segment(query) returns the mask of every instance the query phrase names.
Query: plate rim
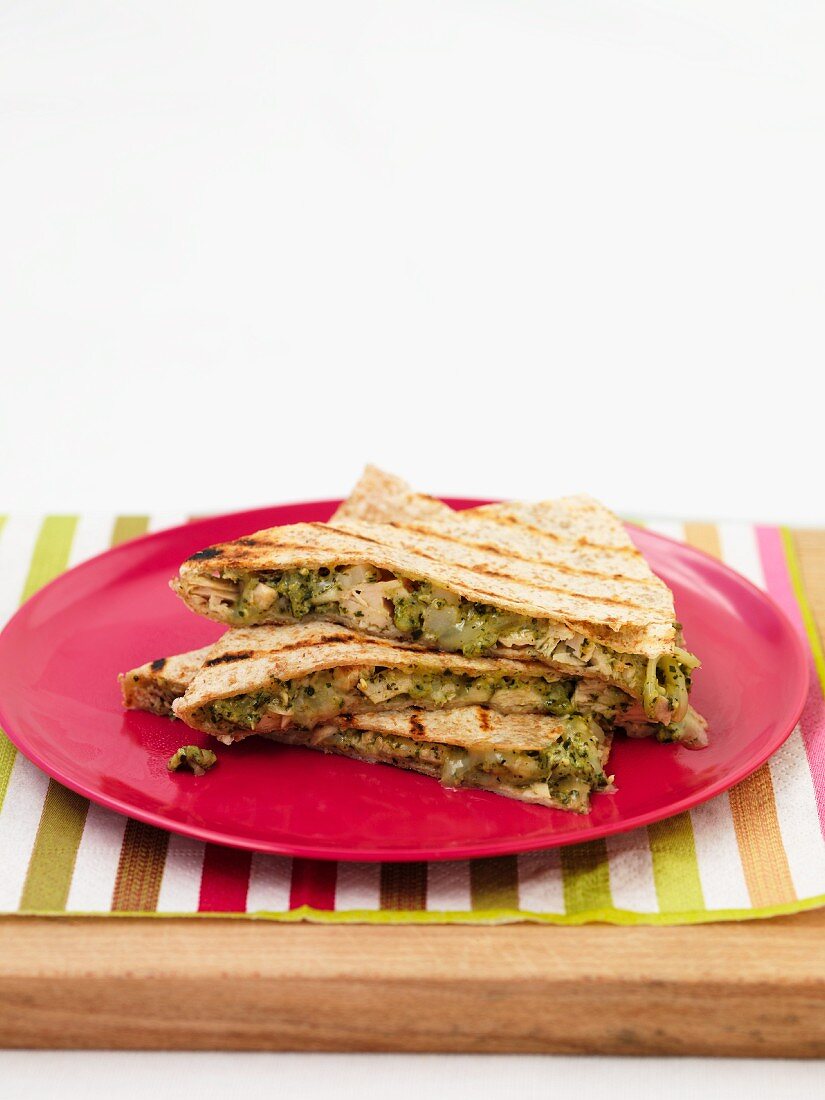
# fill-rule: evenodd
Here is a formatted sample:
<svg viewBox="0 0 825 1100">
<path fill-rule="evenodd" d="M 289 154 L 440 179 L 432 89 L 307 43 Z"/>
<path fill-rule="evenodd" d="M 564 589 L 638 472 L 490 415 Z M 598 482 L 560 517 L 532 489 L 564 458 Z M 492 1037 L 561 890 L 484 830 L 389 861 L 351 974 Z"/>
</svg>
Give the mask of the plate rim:
<svg viewBox="0 0 825 1100">
<path fill-rule="evenodd" d="M 701 790 L 668 805 L 666 813 L 648 811 L 617 823 L 607 822 L 583 830 L 580 836 L 537 837 L 523 842 L 486 840 L 473 843 L 463 842 L 458 852 L 427 848 L 361 849 L 354 851 L 318 844 L 257 841 L 192 823 L 170 821 L 160 813 L 130 805 L 127 801 L 101 792 L 82 781 L 69 781 L 38 752 L 28 749 L 26 735 L 18 736 L 12 731 L 0 696 L 0 728 L 19 752 L 53 780 L 102 807 L 170 833 L 232 849 L 304 859 L 343 862 L 445 862 L 516 854 L 567 847 L 629 832 L 675 816 L 707 802 L 742 782 L 777 752 L 796 728 L 810 692 L 811 674 L 807 645 L 788 615 L 771 596 L 725 562 L 703 550 L 637 524 L 623 521 L 625 527 L 659 543 L 700 556 L 768 606 L 792 644 L 797 691 L 783 723 L 783 732 L 741 766 Z M 296 500 L 205 516 L 180 524 L 146 533 L 109 548 L 58 574 L 19 606 L 0 631 L 0 659 L 9 636 L 26 627 L 20 623 L 54 587 L 60 586 L 67 576 L 77 574 L 144 544 L 159 541 L 180 530 L 195 531 L 216 521 L 236 520 L 275 508 L 302 507 L 335 507 L 342 502 L 337 497 L 311 500 Z M 497 502 L 488 498 L 440 497 L 445 503 L 470 507 Z"/>
</svg>

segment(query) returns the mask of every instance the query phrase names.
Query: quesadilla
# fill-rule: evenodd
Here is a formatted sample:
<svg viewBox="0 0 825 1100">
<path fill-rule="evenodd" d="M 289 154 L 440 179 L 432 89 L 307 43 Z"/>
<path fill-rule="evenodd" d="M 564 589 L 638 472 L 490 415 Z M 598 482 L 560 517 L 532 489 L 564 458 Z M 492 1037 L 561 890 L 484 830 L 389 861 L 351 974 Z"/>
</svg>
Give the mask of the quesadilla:
<svg viewBox="0 0 825 1100">
<path fill-rule="evenodd" d="M 438 517 L 478 518 L 503 524 L 532 523 L 552 537 L 562 536 L 567 528 L 565 515 L 549 506 L 510 502 L 477 506 L 457 513 L 443 501 L 424 494 L 417 493 L 401 478 L 368 464 L 352 492 L 338 507 L 331 520 L 358 520 L 380 523 L 392 523 L 402 519 L 414 528 L 417 521 Z M 689 705 L 685 718 L 666 726 L 650 721 L 640 706 L 623 713 L 621 726 L 629 736 L 642 738 L 655 733 L 659 741 L 666 742 L 677 741 L 690 748 L 701 748 L 707 746 L 707 722 Z M 689 673 L 686 686 L 690 687 Z"/>
<path fill-rule="evenodd" d="M 286 744 L 302 746 L 371 762 L 389 764 L 438 778 L 444 786 L 483 789 L 523 801 L 581 813 L 589 812 L 591 792 L 610 789 L 613 778 L 605 774 L 611 738 L 594 719 L 578 714 L 561 715 L 506 712 L 471 704 L 433 711 L 413 709 L 330 715 L 330 707 L 322 708 L 323 719 L 306 711 L 278 716 L 289 721 L 253 720 L 253 711 L 261 705 L 255 695 L 219 695 L 217 689 L 208 690 L 210 673 L 229 671 L 221 679 L 228 692 L 227 679 L 236 678 L 235 686 L 251 685 L 258 654 L 233 671 L 230 663 L 219 660 L 231 651 L 221 641 L 222 651 L 207 650 L 207 661 L 213 658 L 219 662 L 206 668 L 202 650 L 166 660 L 190 675 L 190 693 L 180 692 L 176 702 L 167 702 L 181 681 L 167 679 L 156 661 L 120 678 L 129 707 L 176 714 L 193 727 L 205 730 L 227 745 L 255 735 Z M 303 684 L 304 702 L 315 697 L 306 693 L 319 674 L 310 667 Z M 279 628 L 260 628 L 229 632 L 233 635 L 262 635 Z M 137 694 L 128 687 L 139 672 L 142 690 Z M 410 649 L 415 660 L 435 656 Z M 211 710 L 222 698 L 229 704 L 225 709 Z M 291 663 L 290 650 L 283 650 L 283 659 Z M 339 634 L 336 644 L 349 645 Z M 503 690 L 516 690 L 515 685 L 504 685 Z M 294 724 L 299 717 L 310 725 Z M 280 665 L 283 672 L 292 665 Z"/>
<path fill-rule="evenodd" d="M 433 501 L 427 515 L 418 517 L 411 506 L 393 523 L 335 517 L 329 524 L 299 524 L 272 529 L 200 551 L 184 562 L 172 586 L 193 611 L 229 625 L 307 621 L 334 622 L 365 633 L 445 652 L 538 661 L 572 675 L 593 678 L 618 687 L 641 702 L 647 720 L 671 728 L 674 739 L 702 740 L 704 724 L 689 708 L 688 690 L 697 659 L 684 649 L 669 588 L 654 575 L 615 515 L 586 496 L 541 503 L 492 505 L 457 514 Z"/>
<path fill-rule="evenodd" d="M 593 718 L 603 725 L 645 722 L 643 711 L 625 692 L 608 684 L 552 670 L 544 663 L 423 651 L 411 645 L 358 634 L 336 624 L 306 622 L 294 625 L 239 628 L 228 631 L 209 653 L 182 696 L 173 705 L 175 715 L 194 728 L 235 741 L 238 730 L 266 733 L 298 726 L 309 729 L 343 715 L 359 717 L 365 714 L 409 709 L 457 711 L 468 706 L 483 706 L 498 713 Z"/>
</svg>

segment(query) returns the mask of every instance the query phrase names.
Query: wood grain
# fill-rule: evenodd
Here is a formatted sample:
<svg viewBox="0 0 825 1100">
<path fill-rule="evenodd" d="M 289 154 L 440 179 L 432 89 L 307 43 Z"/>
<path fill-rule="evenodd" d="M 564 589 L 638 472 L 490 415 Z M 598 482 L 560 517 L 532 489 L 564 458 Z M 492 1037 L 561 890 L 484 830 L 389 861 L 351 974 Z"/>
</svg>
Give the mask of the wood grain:
<svg viewBox="0 0 825 1100">
<path fill-rule="evenodd" d="M 0 919 L 0 1041 L 7 1047 L 242 1050 L 539 1052 L 825 1057 L 825 912 L 766 921 L 675 928 L 557 927 L 518 925 L 495 927 L 395 927 L 280 925 L 255 921 L 32 918 Z"/>
</svg>

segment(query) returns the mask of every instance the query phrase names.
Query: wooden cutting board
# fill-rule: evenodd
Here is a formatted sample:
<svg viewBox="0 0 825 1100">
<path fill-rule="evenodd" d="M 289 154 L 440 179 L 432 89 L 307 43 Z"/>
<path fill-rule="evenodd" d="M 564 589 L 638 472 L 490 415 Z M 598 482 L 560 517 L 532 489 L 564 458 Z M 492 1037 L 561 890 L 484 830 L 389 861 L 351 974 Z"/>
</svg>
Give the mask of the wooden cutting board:
<svg viewBox="0 0 825 1100">
<path fill-rule="evenodd" d="M 771 920 L 677 928 L 559 927 L 516 925 L 493 927 L 386 927 L 289 925 L 226 919 L 0 918 L 0 1044 L 8 1047 L 236 1050 L 537 1052 L 815 1057 L 825 1055 L 825 910 Z"/>
</svg>

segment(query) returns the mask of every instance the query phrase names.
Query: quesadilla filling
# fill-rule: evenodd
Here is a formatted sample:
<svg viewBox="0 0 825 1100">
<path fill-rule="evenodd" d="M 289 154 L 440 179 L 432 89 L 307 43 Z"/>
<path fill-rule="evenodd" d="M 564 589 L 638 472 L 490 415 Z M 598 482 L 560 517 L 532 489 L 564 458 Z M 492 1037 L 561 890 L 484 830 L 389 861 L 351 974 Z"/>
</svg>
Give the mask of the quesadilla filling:
<svg viewBox="0 0 825 1100">
<path fill-rule="evenodd" d="M 561 717 L 585 713 L 611 721 L 632 703 L 625 693 L 614 687 L 573 679 L 551 680 L 540 677 L 520 677 L 512 675 L 474 675 L 410 667 L 394 668 L 373 667 L 327 669 L 288 681 L 271 681 L 266 690 L 220 699 L 208 704 L 203 715 L 210 727 L 219 730 L 246 729 L 261 733 L 297 726 L 312 728 L 339 715 L 402 710 L 412 707 L 435 709 L 481 705 L 502 713 L 533 713 Z"/>
<path fill-rule="evenodd" d="M 368 566 L 351 565 L 247 574 L 201 575 L 191 581 L 189 594 L 195 609 L 237 625 L 312 620 L 334 621 L 357 630 L 471 656 L 495 654 L 551 660 L 579 675 L 594 675 L 621 685 L 628 693 L 641 700 L 648 720 L 676 728 L 687 716 L 691 671 L 699 664 L 696 658 L 682 648 L 656 658 L 617 652 L 561 624 L 470 601 L 425 581 L 417 581 Z"/>
<path fill-rule="evenodd" d="M 605 775 L 602 763 L 605 753 L 605 736 L 597 725 L 581 717 L 566 718 L 564 735 L 539 750 L 506 750 L 487 745 L 469 748 L 373 731 L 365 731 L 333 725 L 322 725 L 312 732 L 296 729 L 271 734 L 279 742 L 304 745 L 369 761 L 392 764 L 436 776 L 446 788 L 477 787 L 495 790 L 502 794 L 530 790 L 539 800 L 550 801 L 561 808 L 584 813 L 589 807 L 589 793 L 610 787 L 613 778 Z"/>
</svg>

